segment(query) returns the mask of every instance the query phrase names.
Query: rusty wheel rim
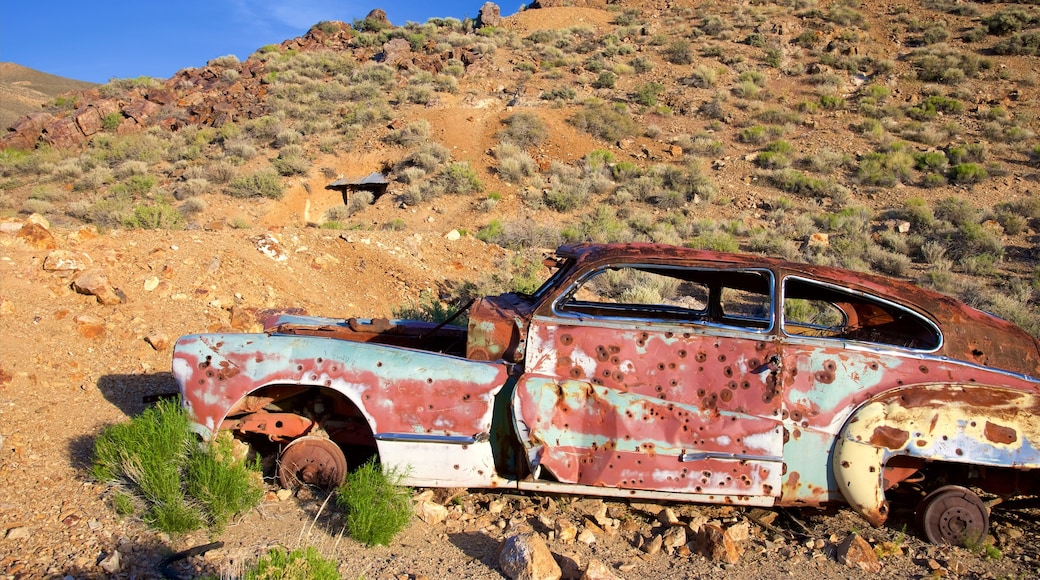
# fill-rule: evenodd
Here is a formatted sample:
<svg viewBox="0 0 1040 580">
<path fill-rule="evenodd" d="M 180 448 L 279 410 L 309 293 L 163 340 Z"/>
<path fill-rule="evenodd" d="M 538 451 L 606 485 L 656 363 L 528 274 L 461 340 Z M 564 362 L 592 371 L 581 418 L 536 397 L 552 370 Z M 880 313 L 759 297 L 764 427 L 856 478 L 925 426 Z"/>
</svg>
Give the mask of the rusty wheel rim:
<svg viewBox="0 0 1040 580">
<path fill-rule="evenodd" d="M 347 470 L 347 464 L 343 452 L 335 442 L 327 438 L 312 436 L 305 436 L 292 441 L 282 452 L 279 465 L 279 479 L 282 486 L 287 489 L 295 489 L 303 485 L 310 485 L 330 490 L 340 485 L 344 480 Z"/>
<path fill-rule="evenodd" d="M 923 499 L 919 511 L 919 521 L 929 541 L 935 544 L 947 544 L 963 546 L 979 542 L 989 530 L 988 509 L 982 500 L 975 493 L 961 486 L 947 486 L 937 489 Z"/>
</svg>

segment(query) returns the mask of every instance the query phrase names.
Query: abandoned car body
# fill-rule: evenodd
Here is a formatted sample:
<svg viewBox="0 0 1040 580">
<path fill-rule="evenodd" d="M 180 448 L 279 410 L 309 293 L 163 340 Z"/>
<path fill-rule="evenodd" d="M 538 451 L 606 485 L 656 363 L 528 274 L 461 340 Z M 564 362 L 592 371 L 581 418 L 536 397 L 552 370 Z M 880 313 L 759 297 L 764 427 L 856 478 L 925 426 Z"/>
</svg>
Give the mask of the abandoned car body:
<svg viewBox="0 0 1040 580">
<path fill-rule="evenodd" d="M 757 506 L 815 506 L 844 501 L 874 526 L 888 519 L 887 495 L 896 485 L 916 491 L 918 521 L 931 541 L 957 543 L 976 540 L 988 529 L 988 506 L 967 485 L 998 497 L 1040 494 L 1040 342 L 1010 323 L 909 283 L 841 270 L 764 258 L 646 244 L 563 246 L 548 263 L 557 270 L 535 293 L 482 298 L 470 308 L 468 327 L 383 319 L 334 319 L 284 315 L 268 321 L 263 334 L 217 334 L 182 336 L 174 352 L 173 370 L 186 404 L 204 437 L 228 429 L 263 454 L 279 453 L 281 482 L 337 483 L 347 471 L 347 460 L 376 453 L 383 465 L 402 469 L 410 485 L 497 488 Z"/>
</svg>

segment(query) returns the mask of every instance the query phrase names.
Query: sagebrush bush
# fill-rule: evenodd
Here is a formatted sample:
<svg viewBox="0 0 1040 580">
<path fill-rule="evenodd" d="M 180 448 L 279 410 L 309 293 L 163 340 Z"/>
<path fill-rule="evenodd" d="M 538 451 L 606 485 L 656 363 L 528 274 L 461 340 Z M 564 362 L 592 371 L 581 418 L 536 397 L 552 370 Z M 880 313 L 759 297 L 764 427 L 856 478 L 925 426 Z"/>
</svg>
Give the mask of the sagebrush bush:
<svg viewBox="0 0 1040 580">
<path fill-rule="evenodd" d="M 412 514 L 411 490 L 400 485 L 402 475 L 394 471 L 387 472 L 374 460 L 370 460 L 348 474 L 344 483 L 338 490 L 337 503 L 346 510 L 347 530 L 351 537 L 370 546 L 377 545 L 388 545 L 399 532 L 410 522 Z"/>
<path fill-rule="evenodd" d="M 339 580 L 341 576 L 335 559 L 323 557 L 314 547 L 310 547 L 288 551 L 281 547 L 277 547 L 270 550 L 244 571 L 242 576 L 243 580 Z"/>
<path fill-rule="evenodd" d="M 544 141 L 548 134 L 548 130 L 546 125 L 537 114 L 530 112 L 522 112 L 510 116 L 503 120 L 505 128 L 497 134 L 498 138 L 503 141 L 512 143 L 522 148 L 536 147 Z"/>
<path fill-rule="evenodd" d="M 616 107 L 611 107 L 600 104 L 590 104 L 568 119 L 574 126 L 606 141 L 616 141 L 636 134 L 638 127 L 637 123 L 624 111 Z"/>
<path fill-rule="evenodd" d="M 238 198 L 261 197 L 272 199 L 280 199 L 284 194 L 284 187 L 278 174 L 274 171 L 267 169 L 263 169 L 248 175 L 241 176 L 233 180 L 228 184 L 227 191 L 230 196 Z"/>
<path fill-rule="evenodd" d="M 105 427 L 95 442 L 91 473 L 98 480 L 126 485 L 148 506 L 143 518 L 152 526 L 167 533 L 186 532 L 205 526 L 220 530 L 232 515 L 251 508 L 260 502 L 263 492 L 258 472 L 233 456 L 230 439 L 219 439 L 208 445 L 200 445 L 191 429 L 189 417 L 176 401 L 159 402 L 128 422 Z"/>
</svg>

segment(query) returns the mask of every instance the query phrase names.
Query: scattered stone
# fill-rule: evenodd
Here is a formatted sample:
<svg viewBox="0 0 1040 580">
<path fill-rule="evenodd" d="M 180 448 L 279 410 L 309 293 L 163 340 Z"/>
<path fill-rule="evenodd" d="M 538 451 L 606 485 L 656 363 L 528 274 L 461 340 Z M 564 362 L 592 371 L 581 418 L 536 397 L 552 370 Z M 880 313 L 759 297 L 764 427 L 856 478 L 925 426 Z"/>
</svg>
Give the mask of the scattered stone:
<svg viewBox="0 0 1040 580">
<path fill-rule="evenodd" d="M 558 518 L 554 524 L 554 528 L 557 540 L 565 544 L 573 542 L 576 538 L 578 533 L 577 526 L 569 520 L 565 518 Z"/>
<path fill-rule="evenodd" d="M 287 254 L 277 239 L 271 233 L 266 233 L 258 237 L 252 239 L 258 250 L 276 261 L 283 261 L 287 260 Z"/>
<path fill-rule="evenodd" d="M 899 233 L 904 234 L 909 233 L 911 229 L 911 222 L 907 221 L 898 221 L 895 227 L 895 231 Z"/>
<path fill-rule="evenodd" d="M 807 246 L 814 248 L 825 247 L 829 246 L 829 235 L 822 232 L 817 232 L 810 235 L 807 240 Z"/>
<path fill-rule="evenodd" d="M 541 536 L 532 532 L 510 536 L 504 541 L 498 559 L 503 574 L 514 580 L 557 580 L 561 578 L 562 571 Z"/>
<path fill-rule="evenodd" d="M 292 490 L 286 489 L 280 489 L 275 492 L 275 495 L 278 501 L 286 501 L 291 498 L 293 493 Z"/>
<path fill-rule="evenodd" d="M 881 565 L 876 554 L 867 541 L 856 533 L 851 533 L 837 547 L 836 557 L 839 562 L 850 568 L 857 568 L 867 572 L 876 574 L 881 571 Z"/>
<path fill-rule="evenodd" d="M 455 229 L 453 229 L 446 234 L 445 237 L 448 241 L 456 241 L 460 239 L 461 235 L 459 231 Z"/>
<path fill-rule="evenodd" d="M 678 526 L 682 524 L 674 510 L 670 508 L 665 508 L 660 511 L 657 517 L 659 522 L 667 526 Z"/>
<path fill-rule="evenodd" d="M 98 565 L 108 574 L 116 574 L 120 569 L 120 553 L 118 550 L 114 550 L 109 554 L 102 558 Z"/>
<path fill-rule="evenodd" d="M 164 333 L 156 331 L 153 331 L 146 336 L 144 340 L 156 351 L 160 351 L 165 350 L 169 343 L 169 337 Z"/>
<path fill-rule="evenodd" d="M 659 535 L 655 535 L 650 541 L 642 545 L 642 550 L 649 555 L 654 555 L 661 551 L 663 544 L 663 537 Z"/>
<path fill-rule="evenodd" d="M 686 544 L 687 540 L 686 527 L 677 525 L 670 528 L 663 534 L 663 544 L 666 548 L 673 549 L 677 548 Z"/>
<path fill-rule="evenodd" d="M 143 289 L 147 292 L 151 292 L 155 290 L 160 284 L 160 280 L 158 276 L 151 276 L 144 281 L 143 285 Z"/>
<path fill-rule="evenodd" d="M 727 532 L 734 542 L 740 542 L 748 540 L 750 536 L 750 525 L 746 520 L 728 527 Z"/>
<path fill-rule="evenodd" d="M 92 295 L 96 297 L 99 303 L 106 305 L 114 305 L 123 303 L 127 300 L 125 296 L 121 291 L 111 286 L 105 273 L 100 268 L 92 268 L 84 271 L 75 278 L 72 284 L 72 288 L 78 293 L 88 295 Z"/>
<path fill-rule="evenodd" d="M 16 237 L 28 245 L 38 249 L 51 250 L 57 248 L 57 242 L 53 236 L 47 228 L 41 225 L 33 223 L 26 223 L 17 232 Z"/>
<path fill-rule="evenodd" d="M 9 529 L 5 537 L 6 539 L 11 540 L 19 540 L 26 539 L 30 538 L 31 534 L 30 529 L 24 526 L 20 526 Z"/>
<path fill-rule="evenodd" d="M 87 269 L 88 265 L 81 255 L 65 250 L 58 249 L 51 252 L 44 260 L 43 267 L 44 271 L 64 273 L 80 271 Z"/>
<path fill-rule="evenodd" d="M 436 525 L 442 522 L 447 518 L 448 512 L 447 508 L 435 502 L 423 500 L 416 503 L 414 509 L 416 516 L 422 521 L 430 525 Z"/>
<path fill-rule="evenodd" d="M 599 560 L 592 558 L 589 562 L 584 573 L 581 577 L 582 580 L 619 580 L 619 577 L 613 572 L 609 566 Z"/>
<path fill-rule="evenodd" d="M 590 529 L 586 528 L 577 536 L 577 541 L 585 544 L 590 545 L 596 542 L 597 540 L 595 533 Z"/>
<path fill-rule="evenodd" d="M 719 561 L 730 564 L 736 564 L 740 558 L 740 549 L 727 532 L 720 526 L 716 524 L 704 524 L 701 528 L 696 538 L 696 551 L 702 555 L 714 561 Z"/>
<path fill-rule="evenodd" d="M 561 570 L 561 577 L 568 580 L 581 578 L 583 574 L 580 555 L 574 552 L 567 552 L 559 554 L 554 553 L 554 557 Z"/>
</svg>

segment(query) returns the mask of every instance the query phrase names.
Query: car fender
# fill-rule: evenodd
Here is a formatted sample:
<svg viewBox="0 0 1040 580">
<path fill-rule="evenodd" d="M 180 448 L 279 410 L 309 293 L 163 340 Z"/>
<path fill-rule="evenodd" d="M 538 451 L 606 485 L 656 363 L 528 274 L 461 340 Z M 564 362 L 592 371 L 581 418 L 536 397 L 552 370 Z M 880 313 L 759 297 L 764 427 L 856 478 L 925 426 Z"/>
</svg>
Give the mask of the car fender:
<svg viewBox="0 0 1040 580">
<path fill-rule="evenodd" d="M 254 334 L 187 335 L 179 339 L 175 348 L 172 367 L 187 406 L 206 437 L 218 429 L 228 412 L 246 396 L 267 385 L 298 385 L 330 388 L 349 398 L 366 417 L 374 435 L 401 434 L 453 437 L 479 437 L 487 434 L 490 427 L 493 398 L 508 378 L 505 364 L 483 361 L 471 361 L 457 357 L 386 345 L 301 336 Z"/>
<path fill-rule="evenodd" d="M 841 491 L 849 505 L 876 527 L 887 519 L 888 509 L 884 495 L 884 466 L 892 456 L 902 455 L 927 460 L 1024 469 L 1040 469 L 1040 394 L 1003 387 L 968 384 L 931 384 L 910 386 L 888 391 L 864 403 L 850 416 L 840 433 L 832 459 L 832 470 Z"/>
</svg>

